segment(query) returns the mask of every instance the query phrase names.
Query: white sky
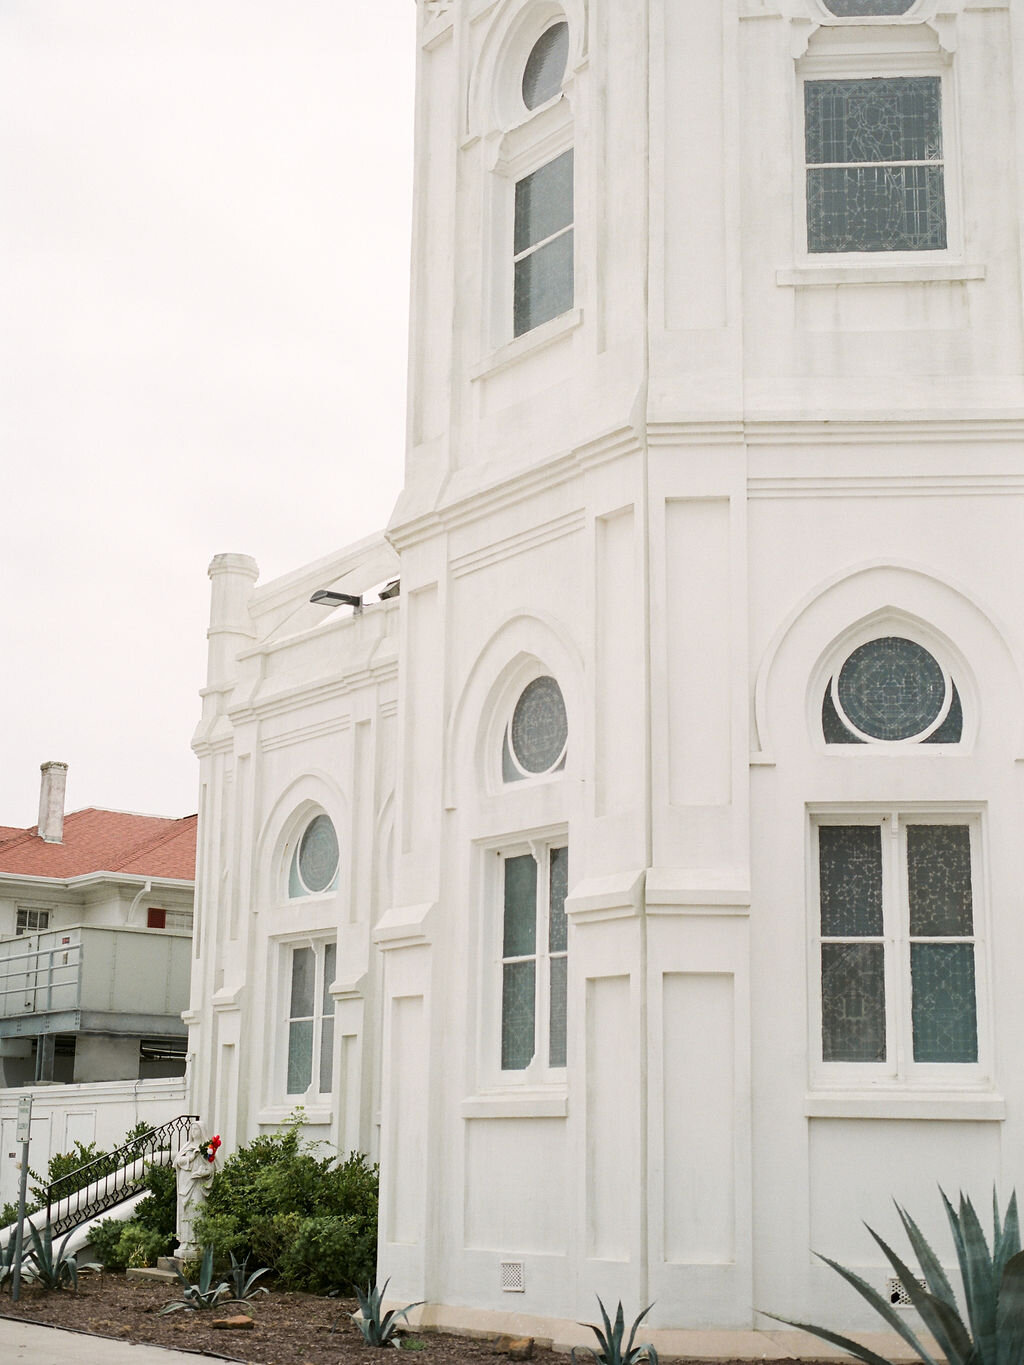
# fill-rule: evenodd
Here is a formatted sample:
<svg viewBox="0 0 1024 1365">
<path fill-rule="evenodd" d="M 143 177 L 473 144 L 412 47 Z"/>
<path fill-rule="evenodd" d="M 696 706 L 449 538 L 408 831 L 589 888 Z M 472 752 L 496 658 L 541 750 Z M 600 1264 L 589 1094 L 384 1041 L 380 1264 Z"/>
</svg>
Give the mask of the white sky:
<svg viewBox="0 0 1024 1365">
<path fill-rule="evenodd" d="M 178 816 L 196 810 L 197 765 L 189 746 L 204 681 L 210 558 L 223 550 L 253 554 L 265 581 L 384 526 L 400 487 L 404 437 L 415 0 L 0 0 L 0 614 L 4 652 L 0 684 L 0 825 L 36 822 L 40 762 L 69 762 L 68 810 L 95 805 Z"/>
</svg>

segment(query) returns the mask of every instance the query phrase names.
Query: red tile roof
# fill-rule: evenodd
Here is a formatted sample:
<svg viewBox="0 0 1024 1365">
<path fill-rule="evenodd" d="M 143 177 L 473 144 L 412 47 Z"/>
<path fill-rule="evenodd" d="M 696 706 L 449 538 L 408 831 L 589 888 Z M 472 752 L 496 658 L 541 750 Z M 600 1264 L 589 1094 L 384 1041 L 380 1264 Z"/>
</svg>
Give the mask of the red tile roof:
<svg viewBox="0 0 1024 1365">
<path fill-rule="evenodd" d="M 62 844 L 47 843 L 38 837 L 37 828 L 21 829 L 0 826 L 0 875 L 6 873 L 61 880 L 97 872 L 125 873 L 135 876 L 194 880 L 195 870 L 197 815 L 170 819 L 92 808 L 65 815 Z"/>
</svg>

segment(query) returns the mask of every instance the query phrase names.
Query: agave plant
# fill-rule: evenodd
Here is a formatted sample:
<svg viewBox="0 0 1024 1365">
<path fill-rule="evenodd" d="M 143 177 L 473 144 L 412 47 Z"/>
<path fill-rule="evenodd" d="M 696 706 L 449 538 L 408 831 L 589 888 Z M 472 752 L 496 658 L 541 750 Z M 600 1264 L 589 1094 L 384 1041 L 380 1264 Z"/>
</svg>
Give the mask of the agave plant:
<svg viewBox="0 0 1024 1365">
<path fill-rule="evenodd" d="M 211 1244 L 206 1249 L 200 1265 L 198 1282 L 192 1285 L 186 1276 L 175 1266 L 175 1273 L 184 1288 L 182 1298 L 165 1304 L 159 1311 L 159 1316 L 183 1309 L 192 1310 L 202 1310 L 214 1307 L 230 1295 L 231 1287 L 225 1280 L 213 1286 L 213 1263 L 214 1249 Z"/>
<path fill-rule="evenodd" d="M 596 1335 L 599 1345 L 598 1350 L 588 1346 L 572 1349 L 571 1356 L 575 1363 L 578 1348 L 591 1354 L 600 1365 L 633 1365 L 645 1358 L 653 1365 L 658 1365 L 658 1353 L 651 1343 L 635 1344 L 636 1333 L 640 1324 L 654 1305 L 649 1305 L 633 1321 L 628 1341 L 623 1349 L 623 1340 L 625 1333 L 624 1315 L 622 1303 L 618 1303 L 614 1324 L 610 1320 L 602 1301 L 598 1295 L 598 1302 L 603 1322 L 603 1329 L 593 1324 L 579 1324 L 589 1327 Z"/>
<path fill-rule="evenodd" d="M 256 1282 L 269 1271 L 270 1267 L 264 1267 L 247 1275 L 249 1259 L 248 1253 L 240 1263 L 234 1253 L 230 1252 L 231 1263 L 230 1286 L 233 1290 L 232 1302 L 242 1303 L 251 1301 L 259 1293 L 270 1293 L 266 1286 L 257 1286 Z"/>
<path fill-rule="evenodd" d="M 64 1254 L 72 1232 L 67 1233 L 56 1252 L 53 1247 L 52 1229 L 48 1222 L 41 1233 L 30 1221 L 27 1225 L 33 1246 L 23 1258 L 21 1271 L 22 1277 L 47 1291 L 62 1289 L 67 1284 L 77 1291 L 79 1272 L 87 1270 L 101 1270 L 100 1266 L 92 1263 L 79 1267 L 76 1256 Z"/>
<path fill-rule="evenodd" d="M 953 1290 L 942 1266 L 914 1220 L 899 1205 L 895 1205 L 924 1277 L 925 1285 L 879 1235 L 867 1228 L 894 1269 L 905 1292 L 950 1365 L 1018 1365 L 1024 1355 L 1024 1265 L 1016 1196 L 1012 1194 L 1006 1212 L 1005 1222 L 1001 1222 L 997 1195 L 993 1192 L 993 1236 L 991 1250 L 971 1200 L 960 1194 L 958 1211 L 941 1190 L 961 1273 L 968 1323 L 964 1322 Z M 825 1256 L 818 1256 L 849 1282 L 927 1365 L 937 1365 L 934 1357 L 888 1301 L 857 1274 Z M 856 1342 L 825 1328 L 778 1318 L 843 1348 L 868 1365 L 889 1365 L 883 1357 Z"/>
<path fill-rule="evenodd" d="M 374 1347 L 399 1346 L 399 1341 L 396 1335 L 399 1319 L 407 1319 L 409 1311 L 426 1301 L 411 1303 L 400 1309 L 393 1309 L 381 1316 L 382 1303 L 390 1279 L 382 1287 L 368 1286 L 365 1293 L 357 1287 L 356 1292 L 360 1312 L 351 1314 L 368 1346 Z"/>
</svg>

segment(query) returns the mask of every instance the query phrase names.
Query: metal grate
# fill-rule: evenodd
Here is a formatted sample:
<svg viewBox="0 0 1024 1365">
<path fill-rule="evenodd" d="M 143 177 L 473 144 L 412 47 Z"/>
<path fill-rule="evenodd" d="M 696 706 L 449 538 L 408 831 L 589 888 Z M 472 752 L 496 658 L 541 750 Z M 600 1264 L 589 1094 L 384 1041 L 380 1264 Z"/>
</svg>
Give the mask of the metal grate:
<svg viewBox="0 0 1024 1365">
<path fill-rule="evenodd" d="M 886 1293 L 890 1304 L 896 1307 L 912 1307 L 912 1301 L 906 1288 L 898 1277 L 888 1277 Z M 922 1290 L 927 1290 L 927 1283 L 922 1279 L 918 1279 L 917 1282 Z"/>
<path fill-rule="evenodd" d="M 524 1266 L 522 1262 L 516 1261 L 501 1261 L 500 1267 L 501 1292 L 525 1292 Z"/>
</svg>

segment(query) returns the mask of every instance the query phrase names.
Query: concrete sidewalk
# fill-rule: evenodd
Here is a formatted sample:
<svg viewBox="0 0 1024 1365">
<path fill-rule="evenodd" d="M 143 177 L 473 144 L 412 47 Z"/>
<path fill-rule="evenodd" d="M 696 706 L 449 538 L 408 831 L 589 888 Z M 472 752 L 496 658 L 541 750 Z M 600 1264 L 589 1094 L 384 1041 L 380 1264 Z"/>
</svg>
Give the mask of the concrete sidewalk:
<svg viewBox="0 0 1024 1365">
<path fill-rule="evenodd" d="M 183 1365 L 187 1362 L 209 1362 L 212 1356 L 125 1341 L 26 1323 L 13 1319 L 0 1317 L 0 1360 L 6 1365 Z"/>
</svg>

